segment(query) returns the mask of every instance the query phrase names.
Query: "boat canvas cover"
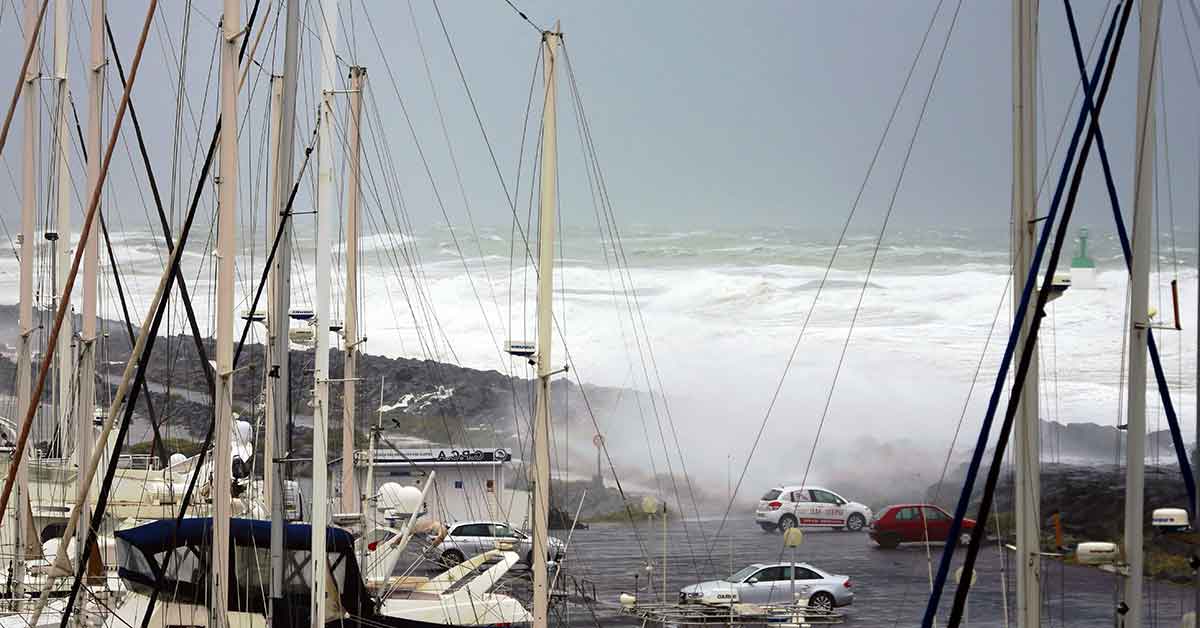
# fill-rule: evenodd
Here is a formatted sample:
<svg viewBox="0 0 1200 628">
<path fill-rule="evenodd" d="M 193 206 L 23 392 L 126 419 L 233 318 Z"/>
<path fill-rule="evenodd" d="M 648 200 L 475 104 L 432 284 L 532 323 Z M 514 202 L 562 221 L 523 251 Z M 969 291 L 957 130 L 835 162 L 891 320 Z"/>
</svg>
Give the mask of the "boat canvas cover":
<svg viewBox="0 0 1200 628">
<path fill-rule="evenodd" d="M 154 555 L 166 550 L 189 545 L 198 546 L 212 543 L 212 518 L 185 518 L 177 525 L 175 520 L 158 520 L 137 527 L 116 531 L 116 537 L 138 548 L 148 555 Z M 230 541 L 232 545 L 244 547 L 270 547 L 271 521 L 231 518 L 230 523 Z M 285 549 L 307 551 L 311 549 L 311 524 L 293 523 L 286 526 L 284 539 Z M 354 542 L 351 533 L 341 528 L 328 527 L 326 537 L 328 552 L 354 551 Z"/>
<path fill-rule="evenodd" d="M 148 594 L 157 589 L 161 600 L 208 605 L 212 534 L 212 518 L 187 518 L 177 524 L 175 520 L 160 520 L 117 532 L 120 577 L 133 589 Z M 271 525 L 269 521 L 234 518 L 229 521 L 233 584 L 230 588 L 230 611 L 265 612 L 267 601 L 264 597 L 270 580 L 270 561 L 269 556 Z M 343 608 L 353 616 L 372 611 L 371 599 L 363 583 L 355 555 L 353 536 L 344 529 L 329 527 L 326 536 L 328 566 L 340 595 Z M 311 525 L 295 523 L 285 527 L 285 605 L 307 618 L 311 591 Z M 167 557 L 167 573 L 158 581 Z"/>
</svg>

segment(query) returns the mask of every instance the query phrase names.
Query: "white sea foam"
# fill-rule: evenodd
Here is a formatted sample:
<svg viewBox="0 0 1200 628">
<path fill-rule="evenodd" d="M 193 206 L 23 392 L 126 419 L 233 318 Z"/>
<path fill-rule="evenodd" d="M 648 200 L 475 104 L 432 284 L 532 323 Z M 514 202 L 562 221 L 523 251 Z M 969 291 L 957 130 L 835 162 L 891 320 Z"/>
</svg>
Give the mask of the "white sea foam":
<svg viewBox="0 0 1200 628">
<path fill-rule="evenodd" d="M 657 389 L 660 374 L 668 406 L 617 409 L 622 416 L 597 416 L 602 431 L 620 425 L 609 437 L 617 464 L 638 464 L 661 450 L 653 411 L 673 416 L 688 461 L 745 456 L 804 323 L 808 325 L 766 429 L 753 476 L 757 481 L 807 461 L 864 280 L 873 237 L 853 238 L 843 250 L 810 316 L 832 242 L 807 242 L 795 232 L 728 233 L 705 231 L 655 233 L 641 228 L 627 238 L 628 276 L 607 265 L 598 238 L 568 232 L 556 282 L 556 320 L 560 335 L 551 350 L 555 364 L 571 359 L 572 375 L 592 384 Z M 959 232 L 895 237 L 881 250 L 859 313 L 822 433 L 822 442 L 852 443 L 858 437 L 917 440 L 943 452 L 967 403 L 961 446 L 974 439 L 1007 335 L 1011 294 L 1006 295 L 1007 242 Z M 508 243 L 498 236 L 481 236 L 482 259 L 474 239 L 462 243 L 468 269 L 442 230 L 405 238 L 423 257 L 419 286 L 406 267 L 398 277 L 386 256 L 395 236 L 369 238 L 363 252 L 363 327 L 369 353 L 451 360 L 466 366 L 529 376 L 527 364 L 502 354 L 503 341 L 533 339 L 536 276 L 518 242 L 516 260 L 508 260 Z M 1074 288 L 1048 307 L 1040 345 L 1042 418 L 1067 422 L 1116 423 L 1122 383 L 1126 274 L 1099 250 L 1098 290 Z M 1178 411 L 1191 417 L 1195 407 L 1195 348 L 1196 274 L 1189 266 L 1180 276 L 1184 331 L 1156 331 Z M 152 234 L 118 234 L 116 249 L 138 308 L 144 308 L 162 266 Z M 209 312 L 212 285 L 205 255 L 191 255 L 183 263 L 198 311 Z M 294 304 L 312 305 L 311 243 L 302 239 L 294 284 Z M 1166 262 L 1153 279 L 1152 301 L 1160 308 L 1160 323 L 1173 323 L 1168 284 L 1174 276 Z M 256 265 L 240 258 L 238 312 L 246 308 L 261 266 L 261 250 Z M 0 299 L 16 299 L 16 262 L 9 256 L 0 261 Z M 969 403 L 966 398 L 997 307 L 1002 312 Z M 659 372 L 643 372 L 650 349 L 634 340 L 644 325 Z M 819 447 L 815 467 L 823 473 L 842 461 L 822 459 L 836 450 Z M 335 317 L 341 319 L 341 280 L 334 281 Z M 1161 421 L 1156 395 L 1151 394 L 1150 426 Z M 641 424 L 644 415 L 655 448 L 648 454 Z M 106 316 L 118 316 L 111 299 L 103 305 Z M 212 316 L 199 317 L 206 330 Z"/>
</svg>

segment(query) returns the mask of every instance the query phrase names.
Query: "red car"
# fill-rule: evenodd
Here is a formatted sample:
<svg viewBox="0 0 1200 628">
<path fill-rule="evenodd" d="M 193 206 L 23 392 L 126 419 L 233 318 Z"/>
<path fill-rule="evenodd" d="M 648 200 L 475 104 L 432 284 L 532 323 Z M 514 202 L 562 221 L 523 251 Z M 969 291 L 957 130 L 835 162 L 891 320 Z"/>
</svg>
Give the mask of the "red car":
<svg viewBox="0 0 1200 628">
<path fill-rule="evenodd" d="M 889 506 L 881 510 L 870 524 L 868 531 L 869 535 L 880 547 L 891 549 L 904 542 L 946 542 L 953 517 L 937 506 L 929 504 L 901 504 Z M 975 526 L 975 520 L 965 518 L 962 522 L 960 540 L 967 539 Z"/>
</svg>

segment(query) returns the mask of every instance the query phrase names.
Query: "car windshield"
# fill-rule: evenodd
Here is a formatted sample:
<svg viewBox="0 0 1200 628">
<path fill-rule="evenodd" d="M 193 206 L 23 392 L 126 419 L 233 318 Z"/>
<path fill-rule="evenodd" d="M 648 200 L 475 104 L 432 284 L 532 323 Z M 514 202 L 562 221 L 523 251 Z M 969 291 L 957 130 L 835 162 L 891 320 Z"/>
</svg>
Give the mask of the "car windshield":
<svg viewBox="0 0 1200 628">
<path fill-rule="evenodd" d="M 748 566 L 725 578 L 724 581 L 734 583 L 741 582 L 751 575 L 757 572 L 761 568 L 758 566 Z"/>
</svg>

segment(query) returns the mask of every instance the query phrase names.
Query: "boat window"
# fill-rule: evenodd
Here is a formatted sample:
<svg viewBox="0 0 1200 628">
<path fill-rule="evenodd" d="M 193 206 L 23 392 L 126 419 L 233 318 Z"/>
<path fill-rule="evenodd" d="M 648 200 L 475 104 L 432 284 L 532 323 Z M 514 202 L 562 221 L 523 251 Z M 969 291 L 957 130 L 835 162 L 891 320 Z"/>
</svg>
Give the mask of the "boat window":
<svg viewBox="0 0 1200 628">
<path fill-rule="evenodd" d="M 119 565 L 120 570 L 128 572 L 139 579 L 143 578 L 153 581 L 155 577 L 153 569 L 142 551 L 124 539 L 117 538 Z"/>
<path fill-rule="evenodd" d="M 285 551 L 284 568 L 284 592 L 288 595 L 306 595 L 311 592 L 311 552 L 304 550 Z"/>
<path fill-rule="evenodd" d="M 311 552 L 307 550 L 289 550 L 285 552 L 284 588 L 287 595 L 307 595 L 311 593 L 312 587 L 312 581 Z M 348 554 L 329 552 L 327 556 L 328 565 L 332 572 L 335 585 L 340 592 L 343 588 L 345 582 L 346 560 Z M 264 574 L 266 584 L 269 588 L 269 577 Z M 269 551 L 267 565 L 269 565 Z"/>
<path fill-rule="evenodd" d="M 166 580 L 172 580 L 178 583 L 198 585 L 206 585 L 209 579 L 206 558 L 199 555 L 197 548 L 190 546 L 182 546 L 156 554 L 155 559 L 158 565 L 166 565 Z M 168 562 L 167 554 L 171 554 Z"/>
<path fill-rule="evenodd" d="M 724 581 L 737 583 L 742 582 L 751 575 L 757 572 L 759 568 L 758 566 L 748 566 L 738 571 L 724 579 Z"/>
<path fill-rule="evenodd" d="M 771 489 L 764 494 L 761 499 L 764 501 L 769 501 L 777 499 L 782 493 L 782 491 L 775 489 Z"/>
<path fill-rule="evenodd" d="M 270 589 L 270 548 L 265 548 L 242 546 L 234 546 L 234 577 L 241 594 L 255 598 L 267 599 Z"/>
</svg>

